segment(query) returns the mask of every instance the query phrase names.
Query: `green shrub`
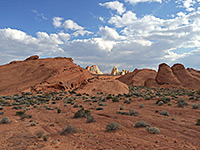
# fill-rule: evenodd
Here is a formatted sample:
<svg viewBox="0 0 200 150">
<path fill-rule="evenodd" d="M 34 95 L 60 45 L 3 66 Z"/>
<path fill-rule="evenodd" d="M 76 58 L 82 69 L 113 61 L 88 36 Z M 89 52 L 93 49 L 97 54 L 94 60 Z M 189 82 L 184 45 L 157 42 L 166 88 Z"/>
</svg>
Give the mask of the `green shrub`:
<svg viewBox="0 0 200 150">
<path fill-rule="evenodd" d="M 124 110 L 124 106 L 122 104 L 120 107 L 120 110 Z"/>
<path fill-rule="evenodd" d="M 75 113 L 73 118 L 83 118 L 91 115 L 89 110 L 86 110 L 83 108 L 79 110 Z"/>
<path fill-rule="evenodd" d="M 199 126 L 200 126 L 200 119 L 197 119 L 197 121 L 196 125 Z"/>
<path fill-rule="evenodd" d="M 139 121 L 137 122 L 136 122 L 134 127 L 137 128 L 144 127 L 148 127 L 151 126 L 144 121 Z"/>
<path fill-rule="evenodd" d="M 25 110 L 23 111 L 17 111 L 16 114 L 17 116 L 21 116 L 25 114 Z"/>
<path fill-rule="evenodd" d="M 5 117 L 0 120 L 0 124 L 9 124 L 10 123 L 10 119 L 7 117 Z"/>
<path fill-rule="evenodd" d="M 193 104 L 192 107 L 194 109 L 199 109 L 200 108 L 200 104 Z"/>
<path fill-rule="evenodd" d="M 129 115 L 132 116 L 138 116 L 138 113 L 136 109 L 135 111 L 132 107 L 130 110 L 129 108 Z"/>
<path fill-rule="evenodd" d="M 194 92 L 188 91 L 186 94 L 189 96 L 194 96 Z"/>
<path fill-rule="evenodd" d="M 61 133 L 61 135 L 72 134 L 77 132 L 77 128 L 73 127 L 70 125 L 69 125 L 64 128 L 63 129 Z"/>
<path fill-rule="evenodd" d="M 106 126 L 106 131 L 110 132 L 108 131 L 114 131 L 119 129 L 119 124 L 117 123 L 111 123 Z"/>
<path fill-rule="evenodd" d="M 159 134 L 160 132 L 160 130 L 158 128 L 154 127 L 148 127 L 146 128 L 149 133 L 155 134 Z"/>
<path fill-rule="evenodd" d="M 162 111 L 161 110 L 160 115 L 169 116 L 171 115 L 167 112 L 169 111 Z"/>
<path fill-rule="evenodd" d="M 177 103 L 178 105 L 178 107 L 182 107 L 183 109 L 183 107 L 188 105 L 187 101 L 186 103 L 185 100 L 181 99 L 179 99 Z"/>
<path fill-rule="evenodd" d="M 96 121 L 93 116 L 88 116 L 86 122 L 87 123 L 89 123 L 96 122 Z"/>
<path fill-rule="evenodd" d="M 119 102 L 119 99 L 117 97 L 113 97 L 112 100 L 112 102 Z"/>
<path fill-rule="evenodd" d="M 36 130 L 35 135 L 37 138 L 41 138 L 44 132 L 42 131 L 37 131 Z"/>
<path fill-rule="evenodd" d="M 61 109 L 57 109 L 57 113 L 61 113 Z"/>
<path fill-rule="evenodd" d="M 195 92 L 199 95 L 200 95 L 200 89 Z"/>
<path fill-rule="evenodd" d="M 144 104 L 140 104 L 139 107 L 140 108 L 144 108 Z"/>
</svg>

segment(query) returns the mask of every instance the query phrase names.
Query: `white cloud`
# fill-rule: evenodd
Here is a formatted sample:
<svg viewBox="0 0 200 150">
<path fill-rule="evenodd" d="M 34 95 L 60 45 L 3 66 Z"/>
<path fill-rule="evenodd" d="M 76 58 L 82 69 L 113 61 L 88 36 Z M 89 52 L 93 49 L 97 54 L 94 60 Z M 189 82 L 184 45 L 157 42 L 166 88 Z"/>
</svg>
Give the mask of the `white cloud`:
<svg viewBox="0 0 200 150">
<path fill-rule="evenodd" d="M 105 21 L 103 17 L 99 17 L 99 20 L 104 23 L 105 23 Z"/>
<path fill-rule="evenodd" d="M 66 20 L 63 24 L 63 26 L 66 30 L 70 29 L 71 30 L 83 30 L 84 28 L 80 26 L 72 20 L 68 19 L 70 20 Z"/>
<path fill-rule="evenodd" d="M 175 2 L 179 4 L 179 7 L 185 8 L 186 10 L 186 11 L 190 12 L 195 10 L 195 8 L 193 7 L 196 2 L 196 0 L 178 0 Z M 197 0 L 197 1 L 198 1 L 199 0 Z"/>
<path fill-rule="evenodd" d="M 53 19 L 53 23 L 54 27 L 59 28 L 57 27 L 61 27 L 63 18 L 59 17 L 54 17 Z"/>
<path fill-rule="evenodd" d="M 110 41 L 115 40 L 121 39 L 120 38 L 120 36 L 116 30 L 107 26 L 103 27 L 100 27 L 99 32 L 99 33 L 102 37 L 103 39 L 108 40 L 112 40 Z"/>
<path fill-rule="evenodd" d="M 7 63 L 12 60 L 24 59 L 24 58 L 29 56 L 32 55 L 37 54 L 41 56 L 55 56 L 63 54 L 64 51 L 60 45 L 61 45 L 65 43 L 70 39 L 70 35 L 66 33 L 50 34 L 45 33 L 47 32 L 38 32 L 36 33 L 37 37 L 33 37 L 29 35 L 22 31 L 14 29 L 8 28 L 4 28 L 6 29 L 0 29 L 0 52 L 1 54 L 0 59 L 0 63 Z M 66 51 L 65 54 L 67 54 Z"/>
<path fill-rule="evenodd" d="M 116 10 L 119 15 L 120 13 L 120 15 L 124 13 L 126 10 L 126 8 L 125 8 L 123 3 L 121 3 L 118 1 L 111 1 L 113 2 L 99 3 L 100 6 L 103 6 L 107 8 L 112 10 Z"/>
<path fill-rule="evenodd" d="M 128 2 L 132 4 L 142 3 L 146 2 L 150 3 L 155 2 L 162 3 L 162 0 L 125 0 L 125 2 Z"/>
<path fill-rule="evenodd" d="M 92 34 L 92 32 L 85 30 L 84 27 L 81 26 L 77 24 L 77 23 L 70 19 L 66 20 L 63 22 L 64 19 L 60 17 L 55 17 L 51 20 L 53 20 L 53 24 L 55 28 L 63 28 L 67 31 L 70 30 L 75 32 L 71 35 L 74 35 L 76 37 L 80 35 L 82 36 Z"/>
<path fill-rule="evenodd" d="M 121 16 L 123 17 L 116 15 L 112 17 L 111 18 L 108 22 L 111 24 L 113 24 L 117 27 L 123 27 L 127 25 L 131 24 L 137 19 L 136 14 L 131 11 L 127 11 L 126 13 Z"/>
<path fill-rule="evenodd" d="M 33 10 L 31 11 L 37 15 L 37 17 L 39 17 L 44 20 L 48 20 L 47 19 L 43 13 L 39 13 L 37 10 Z M 40 21 L 40 20 L 39 19 L 39 21 Z"/>
</svg>

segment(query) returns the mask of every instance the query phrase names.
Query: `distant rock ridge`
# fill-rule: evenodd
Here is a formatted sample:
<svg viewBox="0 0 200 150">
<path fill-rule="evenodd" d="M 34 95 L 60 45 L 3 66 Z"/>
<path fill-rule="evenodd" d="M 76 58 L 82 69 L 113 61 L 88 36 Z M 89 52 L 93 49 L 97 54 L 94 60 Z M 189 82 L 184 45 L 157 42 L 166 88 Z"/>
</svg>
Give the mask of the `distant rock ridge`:
<svg viewBox="0 0 200 150">
<path fill-rule="evenodd" d="M 93 74 L 101 74 L 102 75 L 103 74 L 100 70 L 97 65 L 92 65 L 91 67 L 89 66 L 86 67 L 87 71 L 88 70 Z"/>
<path fill-rule="evenodd" d="M 160 87 L 179 88 L 200 89 L 200 71 L 196 70 L 190 68 L 186 69 L 185 68 L 182 64 L 174 64 L 171 68 L 165 63 L 163 63 L 159 65 L 158 73 L 154 70 L 148 69 L 142 69 L 140 70 L 136 69 L 132 72 L 118 78 L 121 82 L 125 83 L 128 85 L 137 86 L 156 87 Z"/>
<path fill-rule="evenodd" d="M 111 75 L 124 75 L 128 73 L 130 73 L 130 71 L 128 70 L 122 69 L 122 72 L 120 72 L 116 66 L 114 66 L 111 72 Z"/>
</svg>

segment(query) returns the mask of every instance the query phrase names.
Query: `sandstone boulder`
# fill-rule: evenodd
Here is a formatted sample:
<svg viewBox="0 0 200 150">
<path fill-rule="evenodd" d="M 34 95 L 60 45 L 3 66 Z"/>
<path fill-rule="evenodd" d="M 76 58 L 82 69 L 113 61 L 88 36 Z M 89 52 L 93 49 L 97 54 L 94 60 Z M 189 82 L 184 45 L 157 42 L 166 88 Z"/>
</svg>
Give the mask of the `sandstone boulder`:
<svg viewBox="0 0 200 150">
<path fill-rule="evenodd" d="M 155 79 L 157 82 L 157 83 L 162 85 L 163 84 L 167 84 L 181 86 L 181 84 L 174 74 L 173 73 L 171 69 L 167 64 L 163 63 L 159 65 L 159 69 L 157 75 Z"/>
<path fill-rule="evenodd" d="M 40 59 L 39 58 L 39 56 L 37 55 L 33 55 L 35 56 L 30 56 L 29 58 L 25 59 L 25 61 L 34 60 Z"/>
<path fill-rule="evenodd" d="M 182 64 L 174 64 L 171 69 L 172 69 L 172 70 L 174 74 L 181 83 L 184 86 L 182 87 L 196 89 L 200 89 L 200 78 L 197 78 L 199 77 L 193 75 L 187 70 L 185 68 Z"/>
<path fill-rule="evenodd" d="M 103 74 L 100 70 L 97 65 L 92 65 L 91 67 L 89 66 L 86 67 L 86 70 L 88 70 L 93 74 L 101 74 L 102 75 Z"/>
</svg>

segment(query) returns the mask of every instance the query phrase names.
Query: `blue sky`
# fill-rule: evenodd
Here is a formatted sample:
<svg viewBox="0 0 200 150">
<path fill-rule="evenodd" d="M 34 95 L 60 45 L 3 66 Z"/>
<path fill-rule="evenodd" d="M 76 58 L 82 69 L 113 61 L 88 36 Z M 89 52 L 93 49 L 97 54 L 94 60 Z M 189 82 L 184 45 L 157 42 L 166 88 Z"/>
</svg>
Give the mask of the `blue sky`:
<svg viewBox="0 0 200 150">
<path fill-rule="evenodd" d="M 117 66 L 120 69 L 128 69 L 132 71 L 135 68 L 151 68 L 156 69 L 159 63 L 165 62 L 171 65 L 175 63 L 182 63 L 187 67 L 193 67 L 200 70 L 200 0 L 112 0 L 74 0 L 72 1 L 66 0 L 0 0 L 0 64 L 4 64 L 14 60 L 20 60 L 32 55 L 38 54 L 42 57 L 54 57 L 59 56 L 72 57 L 76 63 L 84 67 L 94 64 L 98 65 L 103 72 L 110 72 L 113 66 Z"/>
</svg>

